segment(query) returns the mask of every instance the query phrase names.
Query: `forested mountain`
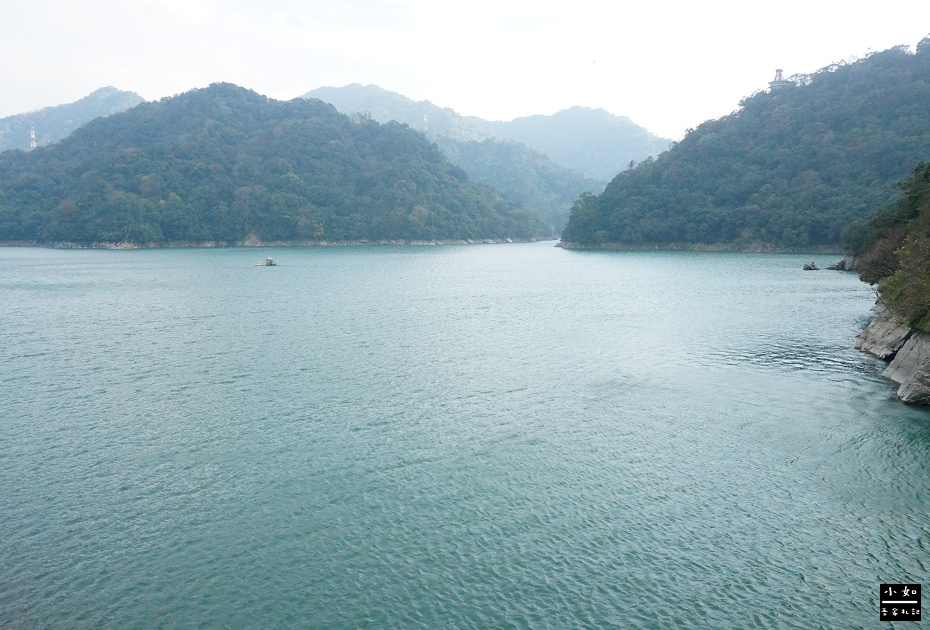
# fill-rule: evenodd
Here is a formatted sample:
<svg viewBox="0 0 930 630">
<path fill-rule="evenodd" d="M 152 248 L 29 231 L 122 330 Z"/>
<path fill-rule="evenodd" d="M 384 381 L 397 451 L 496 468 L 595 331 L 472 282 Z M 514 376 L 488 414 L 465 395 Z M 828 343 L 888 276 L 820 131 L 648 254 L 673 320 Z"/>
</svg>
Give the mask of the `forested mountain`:
<svg viewBox="0 0 930 630">
<path fill-rule="evenodd" d="M 505 194 L 508 198 L 522 205 L 536 210 L 540 217 L 553 227 L 553 234 L 560 234 L 565 225 L 573 202 L 582 194 L 602 191 L 606 183 L 584 178 L 574 171 L 559 166 L 543 155 L 520 143 L 490 139 L 479 141 L 459 141 L 443 137 L 435 137 L 435 141 L 452 162 L 466 171 L 472 179 L 491 186 Z"/>
<path fill-rule="evenodd" d="M 15 115 L 0 119 L 0 151 L 15 148 L 28 149 L 30 145 L 30 131 L 34 127 L 37 146 L 44 146 L 60 140 L 71 134 L 77 128 L 95 118 L 122 112 L 144 101 L 141 96 L 132 92 L 120 91 L 113 87 L 104 87 L 73 103 L 44 108 L 36 111 Z"/>
<path fill-rule="evenodd" d="M 8 151 L 0 154 L 0 241 L 71 242 L 232 242 L 255 238 L 265 241 L 328 241 L 366 239 L 449 239 L 530 238 L 547 232 L 535 215 L 501 198 L 495 191 L 475 185 L 420 134 L 398 123 L 381 125 L 369 119 L 352 120 L 321 101 L 300 99 L 282 103 L 230 84 L 215 84 L 210 87 L 140 105 L 128 111 L 92 121 L 58 144 L 32 151 Z"/>
<path fill-rule="evenodd" d="M 567 220 L 571 205 L 583 192 L 601 192 L 607 182 L 585 178 L 577 171 L 558 164 L 526 144 L 494 139 L 451 109 L 439 107 L 427 101 L 416 101 L 373 85 L 363 86 L 354 84 L 341 88 L 325 87 L 308 92 L 303 98 L 316 98 L 332 104 L 342 112 L 367 115 L 381 122 L 397 121 L 423 132 L 439 146 L 453 163 L 463 169 L 473 180 L 492 186 L 513 201 L 536 210 L 559 234 Z"/>
<path fill-rule="evenodd" d="M 487 121 L 473 117 L 467 118 L 477 129 L 491 136 L 523 143 L 546 155 L 559 164 L 565 165 L 594 179 L 609 181 L 632 162 L 637 162 L 661 153 L 669 148 L 671 141 L 653 134 L 626 117 L 615 116 L 604 110 L 576 106 L 550 115 L 539 115 L 517 118 L 509 122 Z"/>
<path fill-rule="evenodd" d="M 743 100 L 737 112 L 702 124 L 669 151 L 619 174 L 600 196 L 586 196 L 577 201 L 562 237 L 564 243 L 582 246 L 723 243 L 739 246 L 762 243 L 791 248 L 839 244 L 843 228 L 853 220 L 862 220 L 894 198 L 893 184 L 930 155 L 930 38 L 923 39 L 912 54 L 906 46 L 893 48 L 851 63 L 837 64 L 794 78 L 796 85 L 754 95 Z"/>
</svg>

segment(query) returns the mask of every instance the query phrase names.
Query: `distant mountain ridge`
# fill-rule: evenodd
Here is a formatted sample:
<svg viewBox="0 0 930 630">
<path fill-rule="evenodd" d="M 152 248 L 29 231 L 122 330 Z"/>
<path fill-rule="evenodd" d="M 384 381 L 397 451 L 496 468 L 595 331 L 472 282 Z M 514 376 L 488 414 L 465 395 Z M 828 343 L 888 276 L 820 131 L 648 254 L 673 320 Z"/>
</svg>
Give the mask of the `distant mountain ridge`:
<svg viewBox="0 0 930 630">
<path fill-rule="evenodd" d="M 91 121 L 57 144 L 28 151 L 0 152 L 0 242 L 129 244 L 274 242 L 413 241 L 505 239 L 531 239 L 552 234 L 533 213 L 506 200 L 493 190 L 474 184 L 427 139 L 404 125 L 349 118 L 319 100 L 276 101 L 232 84 L 216 85 L 137 106 L 125 112 Z"/>
<path fill-rule="evenodd" d="M 508 122 L 488 121 L 475 117 L 465 118 L 479 130 L 490 136 L 521 142 L 548 156 L 557 163 L 568 166 L 592 178 L 609 181 L 632 162 L 638 162 L 661 153 L 670 147 L 671 140 L 659 137 L 625 117 L 613 115 L 605 110 L 577 106 L 549 115 L 536 115 L 517 118 Z"/>
<path fill-rule="evenodd" d="M 119 113 L 144 102 L 144 98 L 133 92 L 121 91 L 114 87 L 104 87 L 77 101 L 71 103 L 43 108 L 35 111 L 13 115 L 0 119 L 0 151 L 17 148 L 27 150 L 30 146 L 30 130 L 34 127 L 37 146 L 45 146 L 65 138 L 82 125 L 98 117 Z"/>
<path fill-rule="evenodd" d="M 325 87 L 308 92 L 302 98 L 316 98 L 332 104 L 342 113 L 367 115 L 380 122 L 397 121 L 424 133 L 438 145 L 452 162 L 467 172 L 472 179 L 494 187 L 512 200 L 533 209 L 559 233 L 567 220 L 571 205 L 581 194 L 599 192 L 605 187 L 607 178 L 600 180 L 584 177 L 579 170 L 557 162 L 533 147 L 533 143 L 512 140 L 499 133 L 490 133 L 490 127 L 498 123 L 463 117 L 450 108 L 441 108 L 428 101 L 416 101 L 374 85 L 353 84 L 341 88 Z"/>
<path fill-rule="evenodd" d="M 471 122 L 450 108 L 442 108 L 428 101 L 417 101 L 374 85 L 351 84 L 344 87 L 322 87 L 306 93 L 301 98 L 315 98 L 334 105 L 340 112 L 347 114 L 367 114 L 379 122 L 386 122 L 391 120 L 405 124 L 432 137 L 441 136 L 464 141 L 479 141 L 488 137 Z"/>
<path fill-rule="evenodd" d="M 341 88 L 325 87 L 310 91 L 304 97 L 318 98 L 332 104 L 345 113 L 368 113 L 378 121 L 394 120 L 404 123 L 431 136 L 444 136 L 457 140 L 478 141 L 490 138 L 519 142 L 534 150 L 547 156 L 556 163 L 596 180 L 608 181 L 628 166 L 630 161 L 638 162 L 667 150 L 671 144 L 671 140 L 656 136 L 626 117 L 616 116 L 604 110 L 576 106 L 551 115 L 539 115 L 517 118 L 511 121 L 489 121 L 475 116 L 463 116 L 448 108 L 441 108 L 428 101 L 416 101 L 374 85 L 352 84 Z"/>
<path fill-rule="evenodd" d="M 603 190 L 606 183 L 584 178 L 576 172 L 557 165 L 544 155 L 529 148 L 521 143 L 491 139 L 479 141 L 462 141 L 436 135 L 433 140 L 449 159 L 468 174 L 470 178 L 490 186 L 501 192 L 513 201 L 536 211 L 539 216 L 553 228 L 553 234 L 561 234 L 573 202 L 582 194 Z"/>
</svg>

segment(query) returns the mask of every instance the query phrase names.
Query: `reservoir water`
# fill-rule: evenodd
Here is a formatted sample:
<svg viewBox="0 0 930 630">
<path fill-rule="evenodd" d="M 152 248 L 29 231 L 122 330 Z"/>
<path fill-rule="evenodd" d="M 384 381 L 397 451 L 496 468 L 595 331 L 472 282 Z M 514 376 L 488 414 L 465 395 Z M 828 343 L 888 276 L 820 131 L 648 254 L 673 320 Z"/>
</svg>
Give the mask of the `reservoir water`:
<svg viewBox="0 0 930 630">
<path fill-rule="evenodd" d="M 487 246 L 99 251 L 0 248 L 0 628 L 846 628 L 911 627 L 879 622 L 879 583 L 928 583 L 930 553 L 930 412 L 899 404 L 879 362 L 853 350 L 855 335 L 866 325 L 874 296 L 852 273 L 800 270 L 810 256 L 663 252 L 570 252 L 541 243 Z M 270 255 L 280 266 L 254 267 Z"/>
</svg>

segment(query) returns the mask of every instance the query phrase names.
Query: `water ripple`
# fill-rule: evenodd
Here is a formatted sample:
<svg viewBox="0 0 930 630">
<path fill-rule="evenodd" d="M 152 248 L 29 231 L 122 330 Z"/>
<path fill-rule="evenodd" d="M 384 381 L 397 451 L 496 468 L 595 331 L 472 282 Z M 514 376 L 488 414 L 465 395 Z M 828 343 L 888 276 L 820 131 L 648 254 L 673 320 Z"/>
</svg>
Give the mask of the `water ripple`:
<svg viewBox="0 0 930 630">
<path fill-rule="evenodd" d="M 0 627 L 152 627 L 763 628 L 872 627 L 877 619 L 875 592 L 880 581 L 919 581 L 927 575 L 930 433 L 927 412 L 897 404 L 876 363 L 850 349 L 870 307 L 870 292 L 851 275 L 801 273 L 803 257 L 669 253 L 575 253 L 539 245 L 274 251 L 281 266 L 257 276 L 251 250 L 115 252 L 0 249 L 0 322 L 0 526 Z"/>
</svg>

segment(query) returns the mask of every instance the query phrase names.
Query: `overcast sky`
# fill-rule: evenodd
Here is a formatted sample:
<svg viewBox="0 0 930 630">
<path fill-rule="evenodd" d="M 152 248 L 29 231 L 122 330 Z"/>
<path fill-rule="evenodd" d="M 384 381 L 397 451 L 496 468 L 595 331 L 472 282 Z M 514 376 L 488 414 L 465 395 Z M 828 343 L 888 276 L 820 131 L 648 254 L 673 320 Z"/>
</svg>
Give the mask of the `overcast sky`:
<svg viewBox="0 0 930 630">
<path fill-rule="evenodd" d="M 632 120 L 663 136 L 680 139 L 685 129 L 732 112 L 741 98 L 767 86 L 778 67 L 790 74 L 812 72 L 828 64 L 901 44 L 913 46 L 930 32 L 930 2 L 919 0 L 872 2 L 796 1 L 764 3 L 722 1 L 653 2 L 508 0 L 71 0 L 0 0 L 0 117 L 76 100 L 107 84 L 154 99 L 226 80 L 278 99 L 291 99 L 319 86 L 370 83 L 470 115 L 501 121 L 536 113 L 549 114 L 574 105 L 599 107 Z"/>
</svg>

